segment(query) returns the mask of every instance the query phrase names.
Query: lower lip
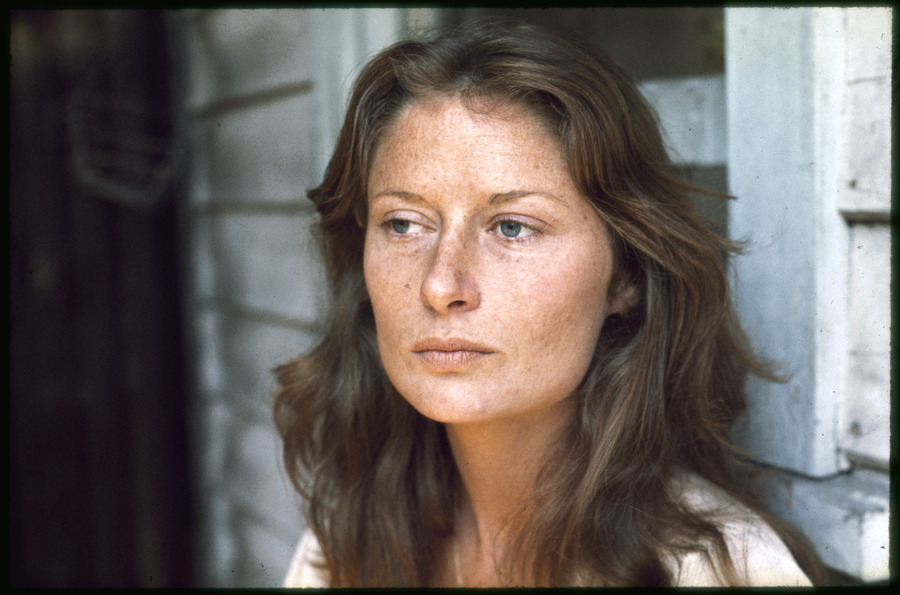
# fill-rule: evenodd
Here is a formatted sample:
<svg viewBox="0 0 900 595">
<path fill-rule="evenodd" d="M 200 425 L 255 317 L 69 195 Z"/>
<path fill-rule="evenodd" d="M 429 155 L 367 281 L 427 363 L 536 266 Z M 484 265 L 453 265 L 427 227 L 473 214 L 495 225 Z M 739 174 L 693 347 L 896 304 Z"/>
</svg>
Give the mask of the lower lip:
<svg viewBox="0 0 900 595">
<path fill-rule="evenodd" d="M 446 372 L 460 371 L 491 355 L 489 352 L 469 351 L 465 350 L 455 351 L 445 351 L 428 350 L 415 352 L 431 368 L 437 371 Z"/>
</svg>

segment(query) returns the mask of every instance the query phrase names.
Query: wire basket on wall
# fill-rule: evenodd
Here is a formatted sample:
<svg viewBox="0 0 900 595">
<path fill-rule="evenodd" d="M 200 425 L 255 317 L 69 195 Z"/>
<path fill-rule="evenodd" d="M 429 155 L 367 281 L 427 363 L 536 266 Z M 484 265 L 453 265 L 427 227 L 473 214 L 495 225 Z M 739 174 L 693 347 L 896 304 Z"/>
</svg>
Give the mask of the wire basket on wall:
<svg viewBox="0 0 900 595">
<path fill-rule="evenodd" d="M 71 151 L 73 173 L 84 189 L 110 201 L 133 207 L 152 208 L 166 198 L 181 152 L 181 146 L 172 130 L 171 119 L 171 106 L 151 99 L 138 92 L 104 89 L 100 66 L 89 69 L 75 87 L 67 107 L 66 121 Z"/>
</svg>

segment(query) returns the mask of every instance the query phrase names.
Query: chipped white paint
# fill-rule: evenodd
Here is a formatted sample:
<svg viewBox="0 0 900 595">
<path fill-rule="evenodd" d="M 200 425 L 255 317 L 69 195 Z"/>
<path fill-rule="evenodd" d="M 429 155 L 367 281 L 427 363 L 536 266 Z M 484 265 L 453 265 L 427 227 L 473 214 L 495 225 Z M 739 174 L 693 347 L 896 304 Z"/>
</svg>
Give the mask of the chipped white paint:
<svg viewBox="0 0 900 595">
<path fill-rule="evenodd" d="M 749 254 L 736 260 L 734 289 L 739 311 L 754 344 L 783 365 L 791 377 L 784 385 L 757 381 L 749 383 L 750 411 L 735 436 L 768 464 L 819 480 L 798 480 L 783 472 L 780 478 L 794 487 L 788 492 L 768 491 L 770 504 L 804 529 L 829 565 L 867 581 L 888 578 L 889 425 L 890 261 L 890 92 L 891 10 L 886 8 L 730 8 L 726 10 L 726 90 L 730 191 L 739 198 L 730 208 L 729 229 L 734 238 L 749 240 Z"/>
</svg>

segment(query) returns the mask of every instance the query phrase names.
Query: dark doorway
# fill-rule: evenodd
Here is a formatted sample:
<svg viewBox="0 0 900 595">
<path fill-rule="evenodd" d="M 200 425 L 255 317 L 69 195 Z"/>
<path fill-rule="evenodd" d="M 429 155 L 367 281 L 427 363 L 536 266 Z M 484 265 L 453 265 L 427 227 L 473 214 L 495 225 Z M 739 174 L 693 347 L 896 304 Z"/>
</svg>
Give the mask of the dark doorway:
<svg viewBox="0 0 900 595">
<path fill-rule="evenodd" d="M 182 329 L 177 204 L 171 176 L 176 162 L 165 13 L 151 11 L 40 11 L 10 13 L 10 518 L 11 584 L 22 587 L 66 587 L 191 586 L 193 582 L 193 521 L 188 430 L 188 393 Z"/>
</svg>

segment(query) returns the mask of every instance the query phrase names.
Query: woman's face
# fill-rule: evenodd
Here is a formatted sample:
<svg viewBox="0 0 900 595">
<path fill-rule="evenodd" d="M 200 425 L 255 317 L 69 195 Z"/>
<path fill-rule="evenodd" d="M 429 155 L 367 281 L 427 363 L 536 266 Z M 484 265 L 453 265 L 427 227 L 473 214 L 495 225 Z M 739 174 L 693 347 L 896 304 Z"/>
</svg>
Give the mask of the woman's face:
<svg viewBox="0 0 900 595">
<path fill-rule="evenodd" d="M 609 295 L 612 266 L 611 244 L 605 226 L 571 180 L 558 142 L 540 121 L 521 108 L 506 106 L 485 114 L 474 113 L 453 99 L 416 102 L 403 111 L 376 150 L 368 183 L 368 215 L 364 254 L 364 274 L 375 317 L 381 359 L 393 386 L 423 415 L 444 423 L 466 423 L 537 415 L 539 419 L 561 407 L 586 374 L 602 323 L 622 300 Z"/>
</svg>

